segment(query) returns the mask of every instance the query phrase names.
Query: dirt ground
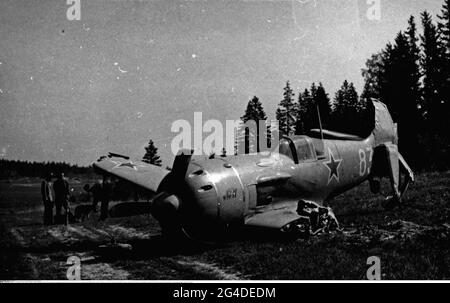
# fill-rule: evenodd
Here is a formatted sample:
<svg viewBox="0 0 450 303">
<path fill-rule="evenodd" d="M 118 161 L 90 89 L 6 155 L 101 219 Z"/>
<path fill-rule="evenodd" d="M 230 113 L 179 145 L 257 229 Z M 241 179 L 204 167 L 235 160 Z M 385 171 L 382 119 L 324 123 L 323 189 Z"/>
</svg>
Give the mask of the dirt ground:
<svg viewBox="0 0 450 303">
<path fill-rule="evenodd" d="M 330 204 L 344 229 L 341 233 L 325 234 L 306 240 L 287 241 L 260 231 L 239 232 L 231 241 L 213 245 L 183 244 L 166 243 L 161 237 L 159 225 L 149 214 L 125 218 L 111 218 L 99 223 L 97 213 L 92 214 L 87 221 L 66 226 L 56 225 L 47 227 L 42 225 L 43 206 L 40 200 L 39 180 L 25 179 L 0 182 L 0 280 L 16 279 L 65 280 L 71 264 L 67 264 L 68 257 L 77 256 L 81 262 L 81 279 L 100 280 L 121 279 L 172 280 L 247 279 L 260 280 L 345 279 L 366 279 L 368 256 L 380 257 L 382 279 L 450 279 L 450 172 L 419 175 L 407 193 L 402 207 L 386 212 L 382 207 L 383 196 L 370 193 L 368 184 L 364 184 L 334 199 Z M 69 180 L 75 191 L 80 191 L 84 182 L 80 180 Z M 132 245 L 125 248 L 104 245 L 114 242 Z M 389 191 L 386 180 L 383 185 L 383 191 Z"/>
</svg>

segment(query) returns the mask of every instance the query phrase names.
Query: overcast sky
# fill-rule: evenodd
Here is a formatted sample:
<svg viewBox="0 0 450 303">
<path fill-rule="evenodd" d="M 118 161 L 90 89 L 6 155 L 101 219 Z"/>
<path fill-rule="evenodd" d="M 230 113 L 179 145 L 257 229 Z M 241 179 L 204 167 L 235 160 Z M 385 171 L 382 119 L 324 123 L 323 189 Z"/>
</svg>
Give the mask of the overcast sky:
<svg viewBox="0 0 450 303">
<path fill-rule="evenodd" d="M 366 17 L 369 6 L 365 0 L 246 0 L 235 1 L 205 0 L 177 1 L 81 0 L 81 21 L 69 21 L 66 16 L 66 1 L 1 0 L 0 5 L 0 153 L 2 158 L 42 161 L 63 161 L 85 165 L 90 164 L 101 155 L 111 151 L 141 158 L 149 138 L 153 138 L 165 165 L 171 165 L 173 158 L 170 147 L 172 138 L 171 125 L 177 119 L 193 120 L 194 111 L 203 111 L 203 121 L 210 119 L 239 119 L 253 94 L 259 97 L 269 117 L 273 118 L 286 81 L 290 80 L 296 93 L 314 82 L 322 82 L 331 98 L 345 79 L 354 82 L 360 94 L 363 85 L 361 71 L 367 58 L 394 38 L 397 31 L 405 29 L 409 15 L 418 16 L 425 9 L 435 15 L 440 11 L 443 0 L 381 0 L 381 20 L 373 21 Z"/>
</svg>

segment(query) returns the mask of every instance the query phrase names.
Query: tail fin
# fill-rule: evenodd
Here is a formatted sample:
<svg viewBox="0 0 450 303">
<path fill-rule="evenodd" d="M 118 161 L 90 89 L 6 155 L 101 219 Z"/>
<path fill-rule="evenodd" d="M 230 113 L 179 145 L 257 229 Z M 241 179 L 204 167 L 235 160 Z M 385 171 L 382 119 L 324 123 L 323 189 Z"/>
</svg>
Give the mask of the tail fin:
<svg viewBox="0 0 450 303">
<path fill-rule="evenodd" d="M 389 208 L 400 203 L 402 197 L 407 188 L 409 183 L 414 181 L 414 176 L 412 171 L 401 155 L 398 150 L 398 146 L 397 124 L 393 120 L 385 104 L 377 100 L 373 100 L 374 110 L 374 127 L 372 133 L 374 137 L 374 152 L 371 170 L 371 177 L 368 179 L 373 183 L 373 177 L 381 177 L 386 176 L 391 180 L 392 195 L 388 200 L 384 207 Z M 401 182 L 401 171 L 405 176 L 403 182 Z"/>
<path fill-rule="evenodd" d="M 375 142 L 375 146 L 385 143 L 390 143 L 397 144 L 398 140 L 397 131 L 397 126 L 394 122 L 385 104 L 377 100 L 372 100 L 374 108 L 374 121 L 375 119 L 374 128 L 372 132 L 374 136 Z"/>
</svg>

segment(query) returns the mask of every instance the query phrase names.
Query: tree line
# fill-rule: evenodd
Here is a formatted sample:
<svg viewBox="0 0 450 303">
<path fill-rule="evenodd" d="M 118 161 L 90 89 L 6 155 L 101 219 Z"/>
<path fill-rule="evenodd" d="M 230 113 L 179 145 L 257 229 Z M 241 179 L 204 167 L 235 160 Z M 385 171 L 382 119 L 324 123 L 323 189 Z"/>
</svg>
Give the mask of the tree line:
<svg viewBox="0 0 450 303">
<path fill-rule="evenodd" d="M 387 44 L 385 48 L 374 54 L 367 60 L 362 72 L 364 83 L 363 93 L 359 96 L 353 84 L 345 80 L 340 88 L 331 100 L 322 83 L 312 83 L 311 87 L 299 92 L 296 96 L 288 80 L 283 90 L 283 98 L 279 103 L 275 115 L 279 123 L 280 135 L 294 135 L 307 134 L 310 129 L 319 127 L 319 112 L 323 128 L 365 137 L 369 135 L 374 126 L 372 99 L 376 99 L 386 104 L 394 120 L 398 124 L 399 148 L 402 154 L 416 170 L 449 170 L 450 135 L 446 120 L 450 113 L 449 103 L 450 73 L 450 33 L 449 0 L 445 0 L 436 22 L 428 12 L 421 13 L 422 31 L 419 35 L 414 16 L 409 17 L 407 27 L 396 35 L 394 41 Z M 255 96 L 248 103 L 244 115 L 240 118 L 244 122 L 251 120 L 266 120 L 267 116 L 259 99 Z M 249 134 L 246 134 L 245 140 L 249 140 Z M 258 140 L 259 134 L 255 134 Z"/>
<path fill-rule="evenodd" d="M 49 174 L 56 175 L 61 172 L 69 177 L 86 176 L 94 178 L 96 174 L 92 166 L 80 166 L 63 162 L 40 162 L 17 160 L 0 159 L 0 179 L 13 179 L 23 177 L 37 177 L 42 178 Z M 149 143 L 145 149 L 146 151 L 142 161 L 156 165 L 161 166 L 161 162 L 160 158 L 157 154 L 157 149 L 151 139 Z"/>
<path fill-rule="evenodd" d="M 87 167 L 69 164 L 64 162 L 38 162 L 15 160 L 0 159 L 0 179 L 16 178 L 23 177 L 43 177 L 50 173 L 56 176 L 56 174 L 61 172 L 70 177 L 81 176 L 94 176 L 95 174 L 92 166 Z"/>
<path fill-rule="evenodd" d="M 362 137 L 368 136 L 373 128 L 373 109 L 371 105 L 370 100 L 359 97 L 353 83 L 345 80 L 340 88 L 335 94 L 334 98 L 330 99 L 329 95 L 326 91 L 322 83 L 312 83 L 310 88 L 307 88 L 295 95 L 288 80 L 283 90 L 283 98 L 279 103 L 275 113 L 275 117 L 279 124 L 279 131 L 281 136 L 303 135 L 307 135 L 310 130 L 322 128 L 340 132 L 348 133 Z M 240 118 L 244 123 L 250 120 L 267 120 L 267 116 L 258 97 L 254 96 L 248 103 L 244 115 Z M 255 137 L 257 143 L 259 139 L 259 134 L 250 134 L 247 132 L 245 136 L 246 145 L 250 145 L 249 141 Z"/>
</svg>

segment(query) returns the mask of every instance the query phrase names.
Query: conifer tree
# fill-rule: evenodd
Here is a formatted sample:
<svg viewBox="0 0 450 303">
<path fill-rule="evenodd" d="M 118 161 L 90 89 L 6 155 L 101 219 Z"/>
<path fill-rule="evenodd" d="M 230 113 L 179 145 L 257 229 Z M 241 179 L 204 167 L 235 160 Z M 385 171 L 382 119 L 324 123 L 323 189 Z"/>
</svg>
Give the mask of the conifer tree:
<svg viewBox="0 0 450 303">
<path fill-rule="evenodd" d="M 319 82 L 319 86 L 315 89 L 315 92 L 313 96 L 313 100 L 314 106 L 319 108 L 321 119 L 322 126 L 323 128 L 327 128 L 328 127 L 331 110 L 330 100 L 321 82 Z M 314 84 L 313 82 L 313 86 L 315 86 Z M 317 109 L 314 110 L 317 111 Z"/>
<path fill-rule="evenodd" d="M 256 145 L 256 148 L 252 147 L 252 150 L 259 152 L 259 144 L 260 136 L 262 137 L 266 134 L 260 133 L 259 126 L 259 121 L 267 121 L 267 117 L 264 110 L 262 105 L 258 98 L 259 97 L 254 96 L 248 103 L 244 114 L 241 118 L 242 122 L 244 123 L 251 120 L 255 121 L 256 126 L 256 130 L 251 131 L 246 127 L 244 136 L 245 144 L 245 152 L 248 153 L 251 148 L 250 145 Z"/>
<path fill-rule="evenodd" d="M 333 111 L 332 113 L 333 129 L 341 132 L 357 134 L 358 127 L 357 120 L 358 115 L 361 109 L 361 107 L 358 96 L 353 84 L 345 80 L 342 85 L 340 89 L 336 92 L 335 97 L 333 103 Z"/>
<path fill-rule="evenodd" d="M 290 86 L 289 80 L 288 80 L 284 89 L 283 96 L 284 97 L 280 102 L 278 107 L 276 111 L 276 119 L 279 121 L 280 135 L 284 135 L 288 136 L 293 134 L 295 130 L 295 125 L 296 119 L 295 115 L 296 109 L 296 105 L 294 102 L 294 94 Z"/>
<path fill-rule="evenodd" d="M 445 100 L 443 100 L 443 93 L 442 93 L 444 85 L 443 76 L 443 57 L 442 50 L 439 46 L 439 34 L 436 26 L 433 22 L 430 14 L 426 11 L 421 14 L 422 19 L 423 33 L 421 36 L 421 43 L 422 49 L 421 64 L 423 72 L 423 96 L 424 102 L 423 106 L 428 126 L 431 132 L 435 132 L 439 131 L 439 124 L 447 117 L 442 117 L 444 109 Z"/>
<path fill-rule="evenodd" d="M 148 144 L 145 148 L 145 152 L 146 151 L 143 157 L 142 161 L 146 163 L 155 165 L 160 166 L 161 166 L 161 162 L 160 157 L 157 153 L 158 149 L 154 146 L 154 144 L 153 140 L 150 140 Z"/>
<path fill-rule="evenodd" d="M 306 127 L 306 117 L 307 109 L 306 102 L 307 102 L 303 97 L 303 93 L 299 92 L 297 101 L 296 110 L 295 114 L 296 114 L 295 134 L 298 135 L 305 134 L 307 130 Z"/>
<path fill-rule="evenodd" d="M 450 0 L 445 0 L 440 15 L 438 15 L 439 45 L 443 58 L 442 75 L 443 73 L 443 86 L 441 102 L 444 102 L 442 106 L 443 108 L 443 112 L 450 113 L 450 100 L 448 99 L 450 95 Z M 450 142 L 450 133 L 447 131 L 445 134 L 445 138 Z"/>
</svg>

